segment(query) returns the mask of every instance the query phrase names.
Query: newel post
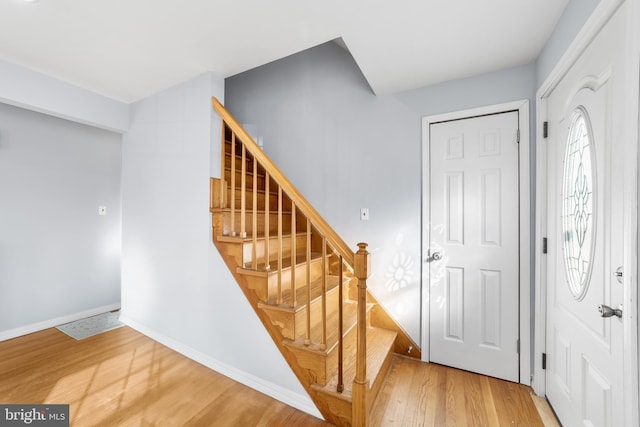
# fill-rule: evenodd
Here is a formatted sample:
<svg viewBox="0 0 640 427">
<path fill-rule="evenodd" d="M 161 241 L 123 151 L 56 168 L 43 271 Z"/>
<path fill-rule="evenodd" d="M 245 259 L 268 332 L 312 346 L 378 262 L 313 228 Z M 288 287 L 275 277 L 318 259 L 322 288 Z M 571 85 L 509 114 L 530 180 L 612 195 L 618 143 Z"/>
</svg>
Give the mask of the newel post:
<svg viewBox="0 0 640 427">
<path fill-rule="evenodd" d="M 370 255 L 366 249 L 368 245 L 365 243 L 358 243 L 359 250 L 355 253 L 354 260 L 354 272 L 358 282 L 357 329 L 356 375 L 354 381 L 352 391 L 352 426 L 366 426 L 368 417 L 367 402 L 368 398 L 369 384 L 366 371 L 366 358 L 367 354 L 366 343 L 366 304 L 367 288 L 366 281 L 370 273 Z"/>
</svg>

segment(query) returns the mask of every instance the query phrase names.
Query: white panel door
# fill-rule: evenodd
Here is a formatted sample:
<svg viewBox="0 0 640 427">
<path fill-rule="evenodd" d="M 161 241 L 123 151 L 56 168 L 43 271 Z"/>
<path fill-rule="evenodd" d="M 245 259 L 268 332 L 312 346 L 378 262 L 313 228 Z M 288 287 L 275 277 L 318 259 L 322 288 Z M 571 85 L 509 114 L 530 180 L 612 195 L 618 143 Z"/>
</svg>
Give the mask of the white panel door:
<svg viewBox="0 0 640 427">
<path fill-rule="evenodd" d="M 519 261 L 518 120 L 518 111 L 509 112 L 432 124 L 430 128 L 430 243 L 428 264 L 430 287 L 430 326 L 429 361 L 517 382 L 519 378 L 518 334 L 519 314 Z"/>
<path fill-rule="evenodd" d="M 603 304 L 616 309 L 623 300 L 623 286 L 613 274 L 623 261 L 623 166 L 624 152 L 619 132 L 623 129 L 621 100 L 625 93 L 622 76 L 625 17 L 620 9 L 553 90 L 547 101 L 549 135 L 547 139 L 547 227 L 548 245 L 547 264 L 546 393 L 550 403 L 564 426 L 624 426 L 623 363 L 623 320 L 615 316 L 603 318 L 598 307 Z"/>
</svg>

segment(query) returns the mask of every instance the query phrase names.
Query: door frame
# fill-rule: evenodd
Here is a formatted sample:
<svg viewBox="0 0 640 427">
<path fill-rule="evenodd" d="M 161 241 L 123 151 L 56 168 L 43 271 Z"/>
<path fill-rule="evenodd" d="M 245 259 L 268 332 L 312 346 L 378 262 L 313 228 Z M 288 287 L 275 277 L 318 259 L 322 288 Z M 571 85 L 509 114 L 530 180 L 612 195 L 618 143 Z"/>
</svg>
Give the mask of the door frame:
<svg viewBox="0 0 640 427">
<path fill-rule="evenodd" d="M 421 326 L 422 361 L 429 362 L 429 326 L 430 322 L 428 266 L 429 235 L 430 211 L 430 125 L 441 122 L 470 118 L 513 111 L 518 111 L 520 136 L 518 165 L 519 171 L 519 336 L 520 344 L 519 373 L 520 383 L 530 385 L 531 337 L 530 329 L 531 323 L 531 254 L 531 237 L 533 233 L 531 226 L 530 154 L 529 99 L 429 116 L 422 118 L 422 192 L 421 257 Z"/>
<path fill-rule="evenodd" d="M 638 141 L 640 119 L 638 115 L 640 92 L 640 30 L 636 28 L 640 16 L 640 0 L 626 0 L 628 8 L 627 20 L 634 25 L 627 25 L 627 47 L 625 64 L 628 92 L 638 96 L 630 96 L 623 100 L 627 126 L 625 130 L 625 174 L 624 181 L 636 184 L 624 188 L 624 240 L 623 244 L 625 273 L 623 277 L 625 317 L 623 337 L 624 341 L 624 372 L 625 420 L 629 420 L 629 425 L 638 425 L 639 384 L 638 375 L 638 354 L 639 308 L 637 287 L 638 279 L 638 251 L 639 231 L 637 203 L 640 198 L 640 187 L 638 179 L 640 164 Z M 546 141 L 543 136 L 543 124 L 548 118 L 547 101 L 548 97 L 625 0 L 601 0 L 597 7 L 536 93 L 536 163 L 535 170 L 536 182 L 535 261 L 534 366 L 532 374 L 532 387 L 539 396 L 546 395 L 546 379 L 542 364 L 542 356 L 546 351 L 546 324 L 547 270 L 546 259 L 542 251 L 542 239 L 547 235 L 547 187 L 546 176 L 547 156 Z"/>
</svg>

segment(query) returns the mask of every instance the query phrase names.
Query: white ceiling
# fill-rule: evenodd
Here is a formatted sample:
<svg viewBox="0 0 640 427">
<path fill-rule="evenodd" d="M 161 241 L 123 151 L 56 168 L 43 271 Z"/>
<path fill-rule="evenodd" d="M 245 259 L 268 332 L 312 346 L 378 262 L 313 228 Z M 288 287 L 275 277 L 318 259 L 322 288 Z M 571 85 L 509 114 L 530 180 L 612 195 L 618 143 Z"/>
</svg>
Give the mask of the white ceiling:
<svg viewBox="0 0 640 427">
<path fill-rule="evenodd" d="M 35 3 L 27 3 L 22 0 L 0 0 L 0 58 L 21 65 L 124 102 L 132 102 L 208 71 L 227 77 L 339 37 L 343 39 L 375 92 L 382 95 L 533 62 L 551 33 L 568 0 L 195 0 L 39 0 Z"/>
</svg>

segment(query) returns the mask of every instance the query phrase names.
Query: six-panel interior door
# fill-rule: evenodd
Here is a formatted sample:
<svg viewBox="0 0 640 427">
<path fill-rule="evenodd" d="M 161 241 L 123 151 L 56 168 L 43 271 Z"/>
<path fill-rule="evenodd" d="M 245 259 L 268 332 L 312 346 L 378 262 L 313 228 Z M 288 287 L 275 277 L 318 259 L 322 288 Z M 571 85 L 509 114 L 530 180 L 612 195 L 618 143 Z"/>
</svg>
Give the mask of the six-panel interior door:
<svg viewBox="0 0 640 427">
<path fill-rule="evenodd" d="M 428 265 L 430 286 L 429 361 L 517 382 L 519 378 L 518 334 L 519 316 L 519 261 L 518 120 L 518 111 L 503 113 L 432 124 L 430 128 L 430 243 Z"/>
<path fill-rule="evenodd" d="M 547 107 L 549 135 L 547 141 L 547 225 L 548 245 L 547 264 L 546 393 L 550 403 L 564 426 L 605 426 L 623 425 L 623 321 L 614 315 L 607 318 L 602 318 L 598 306 L 605 304 L 615 310 L 623 299 L 623 286 L 613 277 L 617 267 L 623 264 L 623 153 L 618 136 L 623 112 L 619 107 L 624 91 L 622 73 L 625 19 L 620 9 L 554 89 L 548 98 Z"/>
</svg>

